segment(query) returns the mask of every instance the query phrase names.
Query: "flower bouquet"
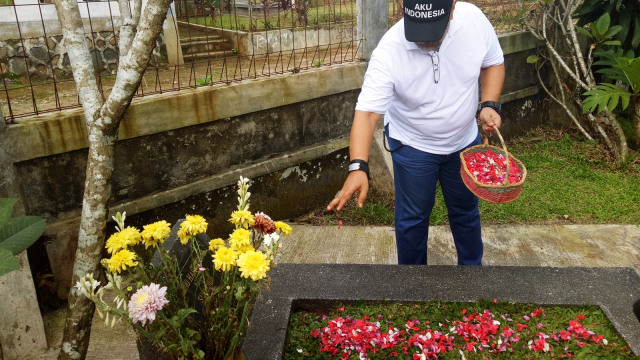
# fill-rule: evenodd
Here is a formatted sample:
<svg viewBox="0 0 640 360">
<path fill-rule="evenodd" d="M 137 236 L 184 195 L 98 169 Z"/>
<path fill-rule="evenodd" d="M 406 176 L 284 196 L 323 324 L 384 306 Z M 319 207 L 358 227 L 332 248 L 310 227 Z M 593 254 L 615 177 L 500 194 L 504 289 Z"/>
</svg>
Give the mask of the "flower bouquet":
<svg viewBox="0 0 640 360">
<path fill-rule="evenodd" d="M 227 239 L 217 238 L 209 241 L 206 234 L 208 224 L 201 215 L 188 215 L 171 230 L 169 222 L 161 221 L 143 227 L 142 231 L 124 225 L 125 215 L 118 213 L 114 218 L 117 232 L 106 241 L 106 251 L 111 255 L 100 262 L 106 269 L 106 284 L 102 285 L 92 274 L 87 274 L 76 283 L 73 291 L 79 291 L 96 304 L 96 312 L 111 326 L 125 319 L 131 323 L 144 342 L 153 344 L 165 357 L 180 359 L 229 359 L 235 356 L 243 339 L 249 313 L 261 282 L 266 278 L 279 245 L 279 237 L 291 235 L 292 228 L 285 223 L 273 220 L 263 213 L 252 214 L 249 210 L 249 180 L 241 176 L 238 184 L 239 204 L 229 220 L 236 227 Z M 179 239 L 178 249 L 169 251 L 163 244 L 172 235 Z"/>
</svg>

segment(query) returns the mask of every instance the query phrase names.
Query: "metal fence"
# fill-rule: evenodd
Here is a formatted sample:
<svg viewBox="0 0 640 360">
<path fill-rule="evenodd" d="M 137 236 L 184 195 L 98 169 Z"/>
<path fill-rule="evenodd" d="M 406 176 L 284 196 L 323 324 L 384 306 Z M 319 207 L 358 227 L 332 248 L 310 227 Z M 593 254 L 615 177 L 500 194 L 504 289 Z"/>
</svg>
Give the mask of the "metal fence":
<svg viewBox="0 0 640 360">
<path fill-rule="evenodd" d="M 314 68 L 357 61 L 357 52 L 363 36 L 356 31 L 356 0 L 287 0 L 278 2 L 270 0 L 176 0 L 171 9 L 163 33 L 159 36 L 152 61 L 144 75 L 137 97 L 235 82 L 243 80 L 304 71 Z M 26 117 L 80 106 L 69 62 L 53 4 L 43 4 L 36 0 L 31 4 L 22 4 L 15 0 L 15 4 L 0 6 L 0 108 L 7 122 L 16 122 Z M 117 36 L 120 23 L 117 2 L 104 0 L 79 3 L 100 89 L 106 97 L 114 83 L 117 64 Z M 499 31 L 518 30 L 517 0 L 476 0 L 471 2 L 483 9 Z M 390 25 L 402 17 L 402 0 L 389 0 Z"/>
</svg>

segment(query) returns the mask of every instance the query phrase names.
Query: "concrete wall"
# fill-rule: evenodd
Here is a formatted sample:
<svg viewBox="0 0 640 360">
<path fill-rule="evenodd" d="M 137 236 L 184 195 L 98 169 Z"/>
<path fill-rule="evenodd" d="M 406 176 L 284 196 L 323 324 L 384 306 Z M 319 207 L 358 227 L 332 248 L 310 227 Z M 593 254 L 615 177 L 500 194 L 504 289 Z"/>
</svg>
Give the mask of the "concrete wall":
<svg viewBox="0 0 640 360">
<path fill-rule="evenodd" d="M 354 47 L 357 46 L 357 36 L 355 27 L 351 25 L 337 26 L 327 29 L 322 28 L 309 30 L 301 29 L 292 30 L 284 28 L 276 30 L 250 32 L 235 30 L 228 30 L 203 26 L 202 25 L 180 22 L 180 28 L 192 28 L 201 31 L 222 36 L 226 42 L 230 43 L 232 48 L 238 51 L 238 54 L 244 56 L 270 54 L 295 50 L 300 50 L 317 46 L 324 47 L 330 44 L 334 46 L 343 45 L 352 43 Z"/>
<path fill-rule="evenodd" d="M 224 237 L 230 229 L 227 220 L 236 203 L 234 186 L 241 174 L 256 181 L 252 188 L 252 210 L 265 212 L 279 219 L 293 218 L 327 203 L 342 186 L 348 162 L 348 137 L 355 104 L 366 68 L 366 62 L 321 68 L 301 73 L 247 81 L 226 86 L 204 87 L 183 92 L 145 97 L 134 101 L 120 129 L 120 140 L 117 146 L 111 212 L 126 211 L 129 225 L 140 226 L 159 219 L 174 222 L 188 213 L 202 214 L 211 222 L 211 236 Z M 69 285 L 79 219 L 88 142 L 81 108 L 64 112 L 34 117 L 6 127 L 7 150 L 14 170 L 12 186 L 18 189 L 26 213 L 41 216 L 47 220 L 47 230 L 40 243 L 42 251 L 46 251 L 58 284 Z M 500 37 L 506 56 L 507 79 L 502 98 L 504 105 L 504 124 L 501 130 L 506 137 L 518 135 L 546 120 L 546 105 L 539 91 L 533 67 L 524 61 L 536 45 L 527 34 L 511 34 Z"/>
</svg>

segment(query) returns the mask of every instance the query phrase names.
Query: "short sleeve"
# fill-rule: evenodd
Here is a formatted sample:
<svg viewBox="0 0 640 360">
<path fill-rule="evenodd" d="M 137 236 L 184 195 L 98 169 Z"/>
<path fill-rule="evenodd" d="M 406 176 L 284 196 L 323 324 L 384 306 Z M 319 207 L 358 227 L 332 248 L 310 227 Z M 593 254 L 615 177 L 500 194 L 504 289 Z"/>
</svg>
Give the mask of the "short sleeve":
<svg viewBox="0 0 640 360">
<path fill-rule="evenodd" d="M 385 52 L 383 47 L 377 47 L 374 51 L 370 60 L 365 74 L 361 92 L 355 107 L 356 110 L 372 112 L 384 115 L 386 113 L 394 93 L 393 70 L 389 60 L 389 56 L 385 56 Z"/>
<path fill-rule="evenodd" d="M 482 68 L 485 68 L 493 66 L 500 65 L 504 63 L 504 55 L 502 50 L 497 36 L 493 27 L 487 18 L 483 15 L 484 30 L 487 47 L 487 52 L 483 60 L 482 64 Z"/>
</svg>

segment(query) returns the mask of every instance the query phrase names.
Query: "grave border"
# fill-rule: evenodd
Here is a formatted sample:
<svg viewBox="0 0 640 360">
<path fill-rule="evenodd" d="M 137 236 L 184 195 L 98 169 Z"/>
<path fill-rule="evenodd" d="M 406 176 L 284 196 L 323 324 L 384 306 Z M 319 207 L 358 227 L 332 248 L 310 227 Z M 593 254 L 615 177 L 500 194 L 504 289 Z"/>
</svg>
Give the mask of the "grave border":
<svg viewBox="0 0 640 360">
<path fill-rule="evenodd" d="M 296 305 L 304 302 L 349 301 L 367 300 L 374 301 L 382 300 L 407 302 L 436 300 L 445 301 L 474 302 L 483 299 L 490 299 L 547 305 L 597 305 L 603 310 L 618 332 L 627 342 L 636 356 L 640 354 L 640 277 L 633 268 L 619 267 L 598 268 L 590 267 L 544 267 L 488 266 L 475 267 L 439 265 L 429 266 L 410 266 L 363 264 L 284 264 L 276 265 L 270 272 L 270 280 L 265 288 L 260 292 L 251 316 L 242 350 L 248 360 L 280 360 L 283 355 L 289 318 Z"/>
</svg>

